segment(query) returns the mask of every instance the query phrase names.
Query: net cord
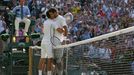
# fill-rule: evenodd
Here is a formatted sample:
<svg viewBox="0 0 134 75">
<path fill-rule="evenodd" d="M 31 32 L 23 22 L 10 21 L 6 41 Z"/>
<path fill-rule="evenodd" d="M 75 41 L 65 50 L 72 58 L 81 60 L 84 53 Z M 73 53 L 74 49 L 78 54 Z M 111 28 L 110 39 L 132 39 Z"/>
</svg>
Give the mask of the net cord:
<svg viewBox="0 0 134 75">
<path fill-rule="evenodd" d="M 134 26 L 130 27 L 116 31 L 109 33 L 105 34 L 92 38 L 85 40 L 73 43 L 64 45 L 59 45 L 53 48 L 55 49 L 66 48 L 80 45 L 92 42 L 101 40 L 106 39 L 110 37 L 116 36 L 119 35 L 126 33 L 128 33 L 134 31 Z M 41 49 L 41 47 L 39 46 L 32 46 L 30 47 L 34 49 L 35 48 Z"/>
</svg>

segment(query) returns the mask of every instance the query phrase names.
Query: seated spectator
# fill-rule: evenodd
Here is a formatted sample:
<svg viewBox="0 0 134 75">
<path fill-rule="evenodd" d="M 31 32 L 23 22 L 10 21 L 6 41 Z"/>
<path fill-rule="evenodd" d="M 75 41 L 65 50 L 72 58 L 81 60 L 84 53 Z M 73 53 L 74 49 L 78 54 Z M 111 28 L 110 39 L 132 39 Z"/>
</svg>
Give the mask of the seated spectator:
<svg viewBox="0 0 134 75">
<path fill-rule="evenodd" d="M 64 16 L 68 25 L 70 23 L 73 21 L 73 13 L 72 15 L 71 11 L 68 11 Z"/>
<path fill-rule="evenodd" d="M 85 27 L 82 31 L 81 40 L 85 40 L 91 38 L 91 32 L 86 28 Z"/>
<path fill-rule="evenodd" d="M 130 12 L 129 14 L 131 18 L 134 18 L 134 6 L 133 8 Z"/>
<path fill-rule="evenodd" d="M 19 2 L 20 2 L 18 6 L 17 6 L 13 9 L 13 13 L 16 14 L 15 24 L 16 36 L 19 36 L 19 24 L 20 22 L 24 22 L 25 24 L 24 35 L 28 35 L 27 34 L 31 21 L 27 18 L 30 17 L 30 11 L 28 7 L 26 6 L 24 6 L 25 0 L 19 0 Z"/>
<path fill-rule="evenodd" d="M 0 35 L 6 33 L 6 25 L 5 21 L 4 21 L 2 16 L 0 16 Z"/>
<path fill-rule="evenodd" d="M 36 20 L 34 30 L 36 33 L 42 33 L 43 24 L 45 20 L 45 16 L 41 14 L 40 14 L 38 19 Z"/>
<path fill-rule="evenodd" d="M 6 9 L 3 15 L 4 16 L 4 20 L 6 23 L 6 24 L 10 31 L 12 30 L 12 25 L 14 22 L 15 17 L 13 13 L 11 12 L 9 7 L 6 7 Z"/>
</svg>

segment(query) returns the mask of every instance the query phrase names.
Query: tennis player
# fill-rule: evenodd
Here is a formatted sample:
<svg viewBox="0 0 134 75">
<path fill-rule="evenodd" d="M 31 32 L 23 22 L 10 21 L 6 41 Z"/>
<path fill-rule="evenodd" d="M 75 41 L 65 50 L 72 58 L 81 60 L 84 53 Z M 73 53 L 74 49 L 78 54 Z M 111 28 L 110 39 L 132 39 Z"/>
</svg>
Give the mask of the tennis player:
<svg viewBox="0 0 134 75">
<path fill-rule="evenodd" d="M 57 27 L 59 26 L 55 24 L 57 24 L 56 21 L 52 20 L 53 18 L 54 20 L 54 17 L 50 17 L 49 13 L 47 11 L 46 16 L 49 18 L 44 22 L 43 27 L 44 27 L 43 30 L 44 35 L 42 40 L 41 43 L 41 58 L 40 59 L 38 69 L 39 67 L 39 73 L 38 71 L 39 74 L 37 75 L 42 75 L 42 71 L 47 68 L 47 73 L 47 75 L 52 75 L 52 67 L 54 55 L 53 54 L 52 43 L 52 39 L 51 38 L 53 37 L 54 31 L 56 31 L 60 33 L 63 33 L 62 31 L 64 30 L 60 28 Z M 46 58 L 48 60 L 47 65 L 47 67 L 46 66 Z"/>
<path fill-rule="evenodd" d="M 66 20 L 65 19 L 64 17 L 58 14 L 58 10 L 55 8 L 50 8 L 48 11 L 48 13 L 53 21 L 55 22 L 59 29 L 60 27 L 61 31 L 60 32 L 56 30 L 55 32 L 54 30 L 54 36 L 53 39 L 54 37 L 53 44 L 54 46 L 61 45 L 62 41 L 63 43 L 64 37 L 66 37 L 68 33 Z M 54 60 L 55 58 L 57 65 L 58 63 L 58 75 L 63 75 L 63 61 L 62 63 L 63 59 L 63 49 L 57 49 L 59 50 L 54 50 Z"/>
</svg>

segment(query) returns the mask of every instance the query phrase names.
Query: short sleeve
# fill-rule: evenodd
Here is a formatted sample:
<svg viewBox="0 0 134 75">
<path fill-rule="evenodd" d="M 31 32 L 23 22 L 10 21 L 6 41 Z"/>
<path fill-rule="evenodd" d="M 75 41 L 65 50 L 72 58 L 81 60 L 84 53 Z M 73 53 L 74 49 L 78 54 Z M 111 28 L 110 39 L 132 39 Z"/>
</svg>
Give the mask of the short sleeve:
<svg viewBox="0 0 134 75">
<path fill-rule="evenodd" d="M 66 21 L 64 17 L 61 17 L 60 22 L 62 26 L 67 26 L 67 25 Z"/>
</svg>

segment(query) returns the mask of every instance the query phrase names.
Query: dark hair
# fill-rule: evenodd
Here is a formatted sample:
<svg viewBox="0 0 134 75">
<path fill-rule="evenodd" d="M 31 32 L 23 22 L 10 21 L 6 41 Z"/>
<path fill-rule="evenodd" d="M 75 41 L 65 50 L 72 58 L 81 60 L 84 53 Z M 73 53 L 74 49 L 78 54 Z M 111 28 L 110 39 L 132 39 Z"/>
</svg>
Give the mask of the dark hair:
<svg viewBox="0 0 134 75">
<path fill-rule="evenodd" d="M 47 18 L 50 18 L 50 15 L 48 10 L 46 13 Z"/>
<path fill-rule="evenodd" d="M 51 13 L 57 12 L 59 11 L 55 8 L 51 8 L 47 11 L 49 12 L 53 12 Z"/>
<path fill-rule="evenodd" d="M 45 16 L 43 13 L 42 18 L 46 18 L 46 14 Z"/>
<path fill-rule="evenodd" d="M 24 2 L 26 0 L 19 0 L 19 2 L 23 1 Z"/>
<path fill-rule="evenodd" d="M 49 19 L 50 17 L 50 13 L 49 15 L 50 11 L 52 13 L 58 12 L 59 11 L 55 8 L 51 8 L 46 12 L 46 15 Z"/>
</svg>

